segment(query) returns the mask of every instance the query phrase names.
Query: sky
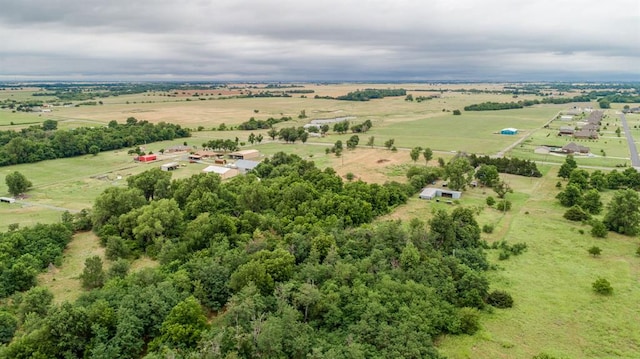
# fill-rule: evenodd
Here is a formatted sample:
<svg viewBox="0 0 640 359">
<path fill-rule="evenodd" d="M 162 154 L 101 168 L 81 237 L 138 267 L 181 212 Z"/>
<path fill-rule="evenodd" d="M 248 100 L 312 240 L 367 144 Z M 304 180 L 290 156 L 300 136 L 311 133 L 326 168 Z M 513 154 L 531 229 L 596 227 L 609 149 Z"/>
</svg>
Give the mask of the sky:
<svg viewBox="0 0 640 359">
<path fill-rule="evenodd" d="M 424 0 L 420 1 L 388 0 L 270 0 L 0 0 L 0 81 L 42 80 L 187 81 L 580 81 L 640 81 L 640 0 Z"/>
</svg>

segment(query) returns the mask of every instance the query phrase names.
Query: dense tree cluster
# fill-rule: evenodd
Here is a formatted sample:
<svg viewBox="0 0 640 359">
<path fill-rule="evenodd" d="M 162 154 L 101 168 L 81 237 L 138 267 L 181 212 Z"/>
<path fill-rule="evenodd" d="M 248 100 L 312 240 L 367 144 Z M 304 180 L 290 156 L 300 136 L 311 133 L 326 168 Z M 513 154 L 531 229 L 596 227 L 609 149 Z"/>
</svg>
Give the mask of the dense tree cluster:
<svg viewBox="0 0 640 359">
<path fill-rule="evenodd" d="M 240 124 L 237 128 L 240 130 L 248 130 L 267 129 L 271 128 L 275 125 L 282 122 L 290 121 L 293 119 L 285 116 L 278 119 L 276 118 L 270 117 L 266 120 L 258 120 L 252 117 L 247 121 Z"/>
<path fill-rule="evenodd" d="M 363 90 L 357 90 L 353 92 L 349 92 L 348 94 L 336 97 L 325 96 L 323 97 L 316 95 L 315 98 L 334 99 L 338 100 L 353 101 L 368 101 L 372 99 L 377 99 L 386 97 L 401 96 L 406 96 L 406 89 L 365 89 Z"/>
<path fill-rule="evenodd" d="M 159 260 L 162 266 L 125 275 L 126 268 L 106 276 L 106 281 L 80 297 L 76 302 L 53 306 L 48 291 L 36 287 L 7 306 L 8 315 L 0 320 L 10 325 L 0 340 L 15 335 L 10 345 L 0 349 L 0 357 L 50 357 L 191 358 L 389 358 L 440 358 L 432 342 L 441 333 L 472 333 L 480 327 L 477 309 L 485 307 L 489 285 L 484 273 L 488 266 L 473 209 L 458 207 L 451 212 L 437 211 L 428 225 L 416 219 L 408 223 L 393 221 L 370 224 L 373 218 L 406 201 L 416 190 L 414 186 L 395 183 L 380 185 L 361 182 L 343 183 L 332 169 L 322 170 L 296 156 L 280 153 L 255 168 L 255 174 L 221 182 L 219 176 L 204 174 L 172 181 L 169 191 L 148 201 L 133 180 L 128 189 L 111 187 L 96 200 L 94 211 L 96 229 L 102 239 L 115 246 L 119 244 L 134 253 L 145 251 Z M 98 261 L 91 260 L 92 273 L 100 274 Z M 13 328 L 23 313 L 27 313 L 16 332 Z M 43 298 L 37 306 L 30 298 L 37 295 Z"/>
<path fill-rule="evenodd" d="M 513 174 L 528 177 L 541 177 L 542 173 L 538 169 L 536 165 L 533 161 L 516 158 L 508 158 L 504 157 L 500 158 L 494 158 L 487 156 L 479 156 L 472 154 L 468 156 L 469 161 L 474 168 L 483 164 L 495 166 L 498 172 L 501 173 Z"/>
<path fill-rule="evenodd" d="M 6 130 L 0 132 L 0 166 L 4 166 L 25 163 L 31 163 L 50 159 L 72 157 L 90 153 L 90 147 L 95 146 L 101 151 L 107 151 L 159 141 L 170 140 L 177 138 L 190 137 L 190 131 L 178 125 L 161 122 L 154 124 L 129 117 L 125 124 L 119 124 L 115 121 L 111 121 L 107 127 L 85 127 L 69 130 L 60 129 L 48 131 L 37 125 L 18 131 Z"/>
<path fill-rule="evenodd" d="M 3 298 L 17 291 L 24 291 L 36 284 L 36 276 L 51 264 L 60 264 L 62 259 L 62 251 L 71 239 L 72 231 L 66 226 L 62 224 L 44 225 L 40 224 L 32 227 L 15 230 L 0 234 L 0 298 Z"/>
</svg>

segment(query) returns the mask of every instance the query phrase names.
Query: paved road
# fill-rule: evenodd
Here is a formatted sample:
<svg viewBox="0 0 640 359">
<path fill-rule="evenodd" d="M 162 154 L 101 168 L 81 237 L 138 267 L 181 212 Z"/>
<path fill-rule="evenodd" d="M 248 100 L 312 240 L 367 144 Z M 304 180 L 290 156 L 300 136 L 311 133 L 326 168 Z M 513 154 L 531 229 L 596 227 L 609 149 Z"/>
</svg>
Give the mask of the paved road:
<svg viewBox="0 0 640 359">
<path fill-rule="evenodd" d="M 627 140 L 629 148 L 631 161 L 633 167 L 640 170 L 640 159 L 637 148 L 630 130 L 624 113 L 621 113 L 620 116 L 623 127 Z"/>
</svg>

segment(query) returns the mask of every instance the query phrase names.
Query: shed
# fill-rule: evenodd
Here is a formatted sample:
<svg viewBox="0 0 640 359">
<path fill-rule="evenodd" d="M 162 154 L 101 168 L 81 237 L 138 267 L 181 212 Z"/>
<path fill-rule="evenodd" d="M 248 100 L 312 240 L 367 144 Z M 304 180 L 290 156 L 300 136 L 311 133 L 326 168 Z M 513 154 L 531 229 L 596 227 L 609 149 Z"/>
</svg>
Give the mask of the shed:
<svg viewBox="0 0 640 359">
<path fill-rule="evenodd" d="M 148 155 L 141 155 L 133 159 L 140 162 L 149 162 L 154 161 L 158 158 L 157 157 L 155 154 L 152 154 Z"/>
<path fill-rule="evenodd" d="M 518 133 L 518 130 L 515 128 L 505 128 L 500 131 L 500 134 L 505 135 L 514 135 Z"/>
<path fill-rule="evenodd" d="M 258 150 L 253 149 L 251 150 L 245 150 L 233 152 L 228 155 L 232 159 L 241 160 L 245 160 L 250 159 L 259 158 L 260 154 Z"/>
<path fill-rule="evenodd" d="M 175 162 L 170 162 L 172 163 L 169 163 L 161 165 L 161 170 L 164 171 L 170 171 L 175 170 L 179 168 L 179 163 Z"/>
<path fill-rule="evenodd" d="M 251 171 L 260 164 L 260 162 L 248 160 L 237 160 L 235 163 L 235 167 L 242 173 L 246 173 Z"/>
<path fill-rule="evenodd" d="M 16 201 L 15 198 L 7 197 L 0 197 L 0 202 L 4 203 L 8 203 L 11 204 L 15 202 Z"/>
<path fill-rule="evenodd" d="M 430 200 L 436 197 L 443 197 L 448 198 L 457 199 L 461 198 L 462 192 L 446 189 L 428 187 L 423 189 L 419 196 L 419 198 L 423 199 Z"/>
<path fill-rule="evenodd" d="M 570 121 L 572 120 L 574 116 L 572 115 L 563 115 L 559 118 L 563 121 Z"/>
<path fill-rule="evenodd" d="M 202 172 L 209 173 L 215 173 L 219 175 L 222 179 L 226 179 L 231 178 L 237 175 L 238 174 L 238 170 L 226 167 L 216 166 L 211 165 L 202 170 L 204 171 Z"/>
</svg>

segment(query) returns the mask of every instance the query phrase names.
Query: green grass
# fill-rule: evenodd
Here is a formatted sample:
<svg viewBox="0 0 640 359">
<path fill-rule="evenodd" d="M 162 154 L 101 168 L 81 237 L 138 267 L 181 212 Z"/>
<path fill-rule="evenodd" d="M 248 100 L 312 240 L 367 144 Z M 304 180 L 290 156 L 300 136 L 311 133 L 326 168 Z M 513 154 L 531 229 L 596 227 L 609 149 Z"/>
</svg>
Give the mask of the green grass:
<svg viewBox="0 0 640 359">
<path fill-rule="evenodd" d="M 526 242 L 529 249 L 523 254 L 504 261 L 497 261 L 497 251 L 490 251 L 494 262 L 500 266 L 500 270 L 490 272 L 492 288 L 508 290 L 514 297 L 516 307 L 483 314 L 483 330 L 472 336 L 446 336 L 439 341 L 439 348 L 450 358 L 530 358 L 541 351 L 567 358 L 636 358 L 640 353 L 640 314 L 636 300 L 640 295 L 640 287 L 637 283 L 640 261 L 634 254 L 639 244 L 638 239 L 612 234 L 606 239 L 594 239 L 588 234 L 591 227 L 563 220 L 562 215 L 565 210 L 553 198 L 558 191 L 554 186 L 557 180 L 553 170 L 541 179 L 513 178 L 512 185 L 516 191 L 508 196 L 516 198 L 512 212 L 500 219 L 493 235 L 487 236 L 489 240 L 505 240 L 511 243 Z M 614 288 L 614 296 L 602 297 L 593 293 L 590 284 L 599 277 L 607 278 Z M 598 259 L 588 255 L 587 249 L 595 245 L 603 249 L 603 253 Z M 486 210 L 479 216 L 479 221 L 492 220 L 493 213 Z"/>
</svg>

